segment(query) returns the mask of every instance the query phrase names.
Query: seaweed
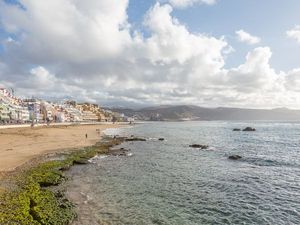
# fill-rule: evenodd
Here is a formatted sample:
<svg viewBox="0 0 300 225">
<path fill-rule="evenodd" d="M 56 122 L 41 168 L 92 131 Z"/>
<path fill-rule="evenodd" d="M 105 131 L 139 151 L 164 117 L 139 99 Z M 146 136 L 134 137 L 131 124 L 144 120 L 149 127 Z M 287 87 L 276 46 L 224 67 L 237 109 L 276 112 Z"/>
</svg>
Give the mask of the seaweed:
<svg viewBox="0 0 300 225">
<path fill-rule="evenodd" d="M 73 151 L 63 160 L 55 160 L 41 163 L 35 167 L 21 173 L 16 179 L 17 189 L 12 191 L 4 191 L 0 192 L 0 224 L 11 225 L 65 225 L 70 223 L 76 216 L 74 209 L 74 205 L 65 197 L 64 192 L 60 190 L 55 192 L 51 187 L 58 186 L 67 179 L 63 173 L 75 164 L 78 163 L 88 162 L 88 160 L 98 154 L 103 154 L 108 152 L 110 147 L 121 143 L 122 139 L 114 139 L 106 142 L 99 143 L 94 146 L 84 148 L 78 151 Z"/>
</svg>

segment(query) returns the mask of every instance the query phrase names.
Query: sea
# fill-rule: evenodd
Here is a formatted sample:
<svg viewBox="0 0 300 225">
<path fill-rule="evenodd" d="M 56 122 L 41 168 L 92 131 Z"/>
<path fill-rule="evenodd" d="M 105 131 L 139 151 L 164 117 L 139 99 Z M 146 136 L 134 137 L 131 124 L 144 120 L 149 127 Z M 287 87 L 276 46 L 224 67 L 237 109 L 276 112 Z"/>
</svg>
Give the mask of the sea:
<svg viewBox="0 0 300 225">
<path fill-rule="evenodd" d="M 130 150 L 129 156 L 99 156 L 94 158 L 90 164 L 82 166 L 75 166 L 68 172 L 67 193 L 68 198 L 75 203 L 78 217 L 72 225 L 181 225 L 222 224 L 300 224 L 300 123 L 284 121 L 279 122 L 267 121 L 245 121 L 239 122 L 217 121 L 202 121 L 198 122 L 158 122 L 132 125 L 124 128 L 107 130 L 107 135 L 113 135 L 146 137 L 147 141 L 143 142 L 125 142 L 120 146 Z M 256 132 L 233 132 L 234 128 L 244 128 L 249 126 L 256 128 Z M 209 145 L 208 149 L 199 149 L 189 148 L 191 144 Z M 231 160 L 227 158 L 232 155 L 238 155 L 243 158 L 239 160 Z M 165 141 L 158 141 L 162 137 Z"/>
</svg>

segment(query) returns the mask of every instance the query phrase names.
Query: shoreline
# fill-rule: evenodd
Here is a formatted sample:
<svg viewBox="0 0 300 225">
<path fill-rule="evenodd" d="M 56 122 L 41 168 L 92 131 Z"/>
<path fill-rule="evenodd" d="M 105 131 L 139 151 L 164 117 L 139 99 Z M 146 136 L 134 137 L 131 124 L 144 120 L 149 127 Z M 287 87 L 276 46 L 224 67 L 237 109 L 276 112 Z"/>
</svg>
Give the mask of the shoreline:
<svg viewBox="0 0 300 225">
<path fill-rule="evenodd" d="M 0 128 L 0 179 L 6 174 L 14 171 L 23 165 L 29 163 L 37 158 L 41 158 L 49 154 L 79 149 L 83 147 L 92 146 L 101 140 L 104 130 L 112 128 L 118 128 L 126 125 L 123 123 L 119 124 L 105 123 L 98 123 L 96 124 L 56 124 L 48 127 L 46 126 L 39 126 L 32 128 L 26 127 Z"/>
<path fill-rule="evenodd" d="M 23 224 L 70 224 L 76 217 L 75 208 L 74 204 L 67 199 L 65 195 L 63 184 L 69 178 L 63 173 L 73 166 L 79 164 L 87 164 L 89 159 L 93 158 L 94 156 L 108 153 L 113 146 L 120 145 L 125 139 L 124 137 L 112 138 L 106 136 L 92 146 L 87 146 L 80 149 L 71 149 L 64 152 L 57 152 L 47 158 L 41 155 L 39 159 L 34 163 L 27 166 L 24 163 L 19 169 L 12 171 L 13 175 L 5 177 L 2 181 L 6 180 L 9 188 L 0 188 L 0 224 L 12 223 Z M 24 166 L 23 170 L 20 168 Z"/>
</svg>

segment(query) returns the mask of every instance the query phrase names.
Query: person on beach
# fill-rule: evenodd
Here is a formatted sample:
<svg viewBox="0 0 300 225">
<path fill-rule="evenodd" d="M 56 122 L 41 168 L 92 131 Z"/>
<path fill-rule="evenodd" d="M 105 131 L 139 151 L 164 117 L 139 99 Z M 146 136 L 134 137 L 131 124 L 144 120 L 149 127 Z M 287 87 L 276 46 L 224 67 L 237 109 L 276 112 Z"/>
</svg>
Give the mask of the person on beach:
<svg viewBox="0 0 300 225">
<path fill-rule="evenodd" d="M 86 132 L 85 136 L 87 140 L 88 137 L 88 134 Z"/>
</svg>

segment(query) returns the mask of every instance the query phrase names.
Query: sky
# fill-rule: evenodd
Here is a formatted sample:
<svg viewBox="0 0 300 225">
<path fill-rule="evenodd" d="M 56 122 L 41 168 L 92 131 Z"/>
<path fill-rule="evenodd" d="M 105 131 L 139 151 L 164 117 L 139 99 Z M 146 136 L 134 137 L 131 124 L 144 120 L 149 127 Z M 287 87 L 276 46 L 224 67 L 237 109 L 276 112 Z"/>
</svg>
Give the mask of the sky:
<svg viewBox="0 0 300 225">
<path fill-rule="evenodd" d="M 56 0 L 46 1 L 24 0 L 0 0 L 0 87 L 13 88 L 16 94 L 23 97 L 34 97 L 57 101 L 72 99 L 108 106 L 139 107 L 170 104 L 174 105 L 189 104 L 210 107 L 273 108 L 285 107 L 300 110 L 300 1 L 296 0 L 225 0 Z"/>
</svg>

